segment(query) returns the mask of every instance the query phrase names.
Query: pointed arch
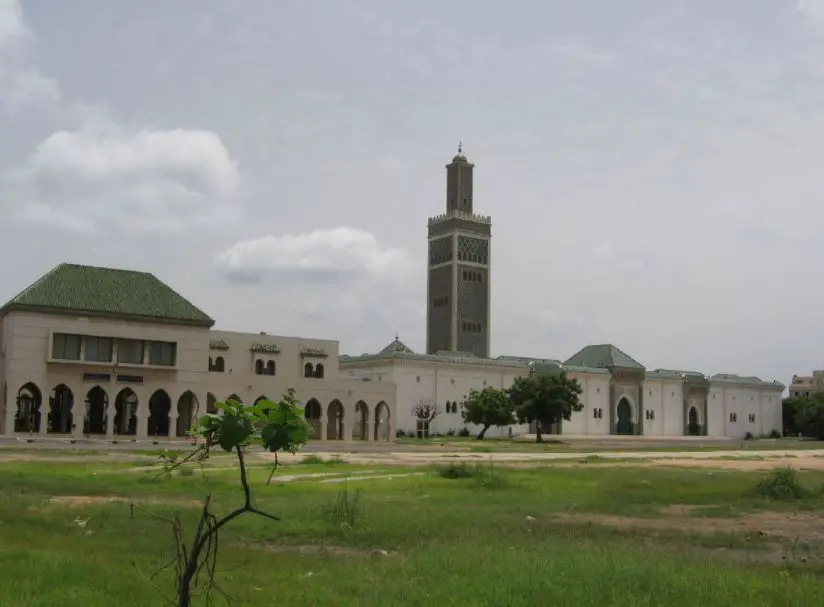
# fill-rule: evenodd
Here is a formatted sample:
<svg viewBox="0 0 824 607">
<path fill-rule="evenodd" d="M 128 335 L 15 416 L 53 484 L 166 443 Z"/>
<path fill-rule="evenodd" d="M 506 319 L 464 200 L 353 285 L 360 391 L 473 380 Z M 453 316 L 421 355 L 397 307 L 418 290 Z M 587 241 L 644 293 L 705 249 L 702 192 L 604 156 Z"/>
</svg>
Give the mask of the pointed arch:
<svg viewBox="0 0 824 607">
<path fill-rule="evenodd" d="M 322 406 L 318 400 L 314 398 L 310 398 L 307 402 L 304 409 L 304 415 L 312 431 L 311 438 L 316 439 L 323 439 L 321 422 L 322 414 Z"/>
<path fill-rule="evenodd" d="M 135 392 L 130 388 L 127 387 L 120 390 L 115 399 L 115 408 L 114 431 L 117 435 L 131 436 L 136 435 L 137 427 L 137 413 L 139 405 L 139 401 Z"/>
<path fill-rule="evenodd" d="M 326 436 L 328 440 L 344 440 L 344 407 L 340 400 L 335 399 L 328 404 L 327 413 L 327 421 Z"/>
<path fill-rule="evenodd" d="M 264 364 L 262 359 L 257 359 L 255 362 L 255 374 L 258 375 L 263 375 L 264 373 Z"/>
<path fill-rule="evenodd" d="M 389 441 L 391 437 L 389 433 L 390 423 L 390 411 L 388 406 L 384 401 L 380 401 L 375 407 L 374 422 L 374 441 Z"/>
<path fill-rule="evenodd" d="M 218 410 L 216 406 L 217 399 L 212 392 L 207 393 L 207 397 L 206 412 L 210 414 L 217 414 Z"/>
<path fill-rule="evenodd" d="M 86 393 L 84 416 L 84 426 L 83 433 L 86 435 L 105 435 L 107 430 L 107 426 L 109 411 L 109 400 L 108 393 L 99 385 L 95 385 Z"/>
<path fill-rule="evenodd" d="M 266 365 L 266 374 L 272 376 L 276 375 L 276 364 L 274 360 L 269 360 Z"/>
<path fill-rule="evenodd" d="M 225 368 L 225 361 L 223 357 L 222 356 L 218 356 L 215 360 L 215 370 L 218 372 L 224 372 Z"/>
<path fill-rule="evenodd" d="M 26 382 L 18 391 L 16 402 L 17 408 L 15 415 L 15 432 L 30 432 L 35 433 L 40 431 L 42 418 L 42 393 L 36 384 L 32 382 Z"/>
<path fill-rule="evenodd" d="M 236 394 L 235 395 L 234 393 L 229 395 L 226 399 L 226 401 L 230 401 L 230 400 L 235 402 L 241 404 L 243 403 L 242 399 Z"/>
<path fill-rule="evenodd" d="M 313 363 L 307 362 L 304 366 L 304 377 L 306 378 L 310 378 L 314 376 L 314 368 L 312 364 Z"/>
<path fill-rule="evenodd" d="M 157 389 L 151 396 L 149 400 L 149 409 L 148 430 L 149 436 L 169 436 L 170 424 L 169 415 L 171 411 L 171 399 L 167 392 L 162 389 Z"/>
<path fill-rule="evenodd" d="M 74 395 L 71 389 L 65 384 L 59 384 L 52 389 L 52 394 L 50 398 L 47 431 L 48 433 L 67 434 L 72 433 L 74 411 L 73 413 L 74 399 Z"/>
<path fill-rule="evenodd" d="M 324 378 L 324 370 L 325 372 L 324 365 L 321 363 L 317 363 L 315 367 L 314 376 L 316 378 Z"/>
<path fill-rule="evenodd" d="M 194 426 L 199 407 L 199 402 L 196 396 L 191 390 L 187 390 L 179 398 L 177 404 L 177 410 L 178 416 L 176 426 L 176 436 L 187 436 Z"/>
<path fill-rule="evenodd" d="M 358 401 L 355 406 L 355 418 L 352 425 L 352 438 L 356 440 L 368 440 L 369 434 L 369 406 L 363 401 Z"/>
</svg>

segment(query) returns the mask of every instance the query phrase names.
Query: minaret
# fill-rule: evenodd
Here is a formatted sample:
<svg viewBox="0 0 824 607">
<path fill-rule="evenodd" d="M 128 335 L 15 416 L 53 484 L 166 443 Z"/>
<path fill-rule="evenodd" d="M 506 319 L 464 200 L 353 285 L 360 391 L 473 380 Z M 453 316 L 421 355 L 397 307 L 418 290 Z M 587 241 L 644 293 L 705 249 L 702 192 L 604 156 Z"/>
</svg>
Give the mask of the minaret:
<svg viewBox="0 0 824 607">
<path fill-rule="evenodd" d="M 458 153 L 447 166 L 446 213 L 429 219 L 428 224 L 427 339 L 427 354 L 433 354 L 439 351 L 461 351 L 485 358 L 489 356 L 490 333 L 490 259 L 491 217 L 473 214 L 473 164 L 467 160 L 459 143 Z"/>
</svg>

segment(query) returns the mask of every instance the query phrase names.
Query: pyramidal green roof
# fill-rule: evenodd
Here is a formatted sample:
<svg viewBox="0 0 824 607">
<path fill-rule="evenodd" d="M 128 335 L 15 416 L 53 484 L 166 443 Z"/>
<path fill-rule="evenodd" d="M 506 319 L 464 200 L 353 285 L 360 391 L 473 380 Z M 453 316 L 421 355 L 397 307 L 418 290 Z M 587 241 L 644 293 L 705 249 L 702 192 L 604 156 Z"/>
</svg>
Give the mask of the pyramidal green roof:
<svg viewBox="0 0 824 607">
<path fill-rule="evenodd" d="M 615 346 L 611 344 L 601 344 L 599 345 L 590 345 L 585 347 L 566 361 L 563 365 L 570 366 L 601 368 L 606 369 L 616 367 L 616 368 L 645 370 L 645 367 L 631 357 Z"/>
<path fill-rule="evenodd" d="M 193 324 L 211 327 L 215 323 L 209 316 L 152 274 L 144 272 L 63 263 L 51 270 L 0 308 L 0 314 L 16 309 L 36 309 L 67 313 L 98 315 L 114 317 L 128 317 Z"/>
</svg>

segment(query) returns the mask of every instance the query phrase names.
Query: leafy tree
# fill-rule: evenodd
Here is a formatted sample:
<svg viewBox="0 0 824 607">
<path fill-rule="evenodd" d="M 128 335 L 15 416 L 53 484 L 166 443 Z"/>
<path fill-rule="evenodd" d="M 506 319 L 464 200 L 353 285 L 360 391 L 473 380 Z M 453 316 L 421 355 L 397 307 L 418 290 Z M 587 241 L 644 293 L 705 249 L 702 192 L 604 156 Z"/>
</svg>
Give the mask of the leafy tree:
<svg viewBox="0 0 824 607">
<path fill-rule="evenodd" d="M 782 418 L 784 433 L 790 435 L 797 435 L 800 431 L 803 435 L 803 431 L 796 424 L 796 418 L 800 410 L 805 403 L 812 398 L 808 396 L 786 397 L 782 402 Z"/>
<path fill-rule="evenodd" d="M 307 442 L 309 429 L 295 396 L 295 391 L 290 389 L 279 402 L 264 399 L 248 406 L 233 400 L 214 404 L 223 415 L 208 413 L 200 418 L 197 427 L 189 433 L 203 441 L 183 460 L 167 460 L 165 474 L 185 463 L 202 462 L 208 458 L 212 449 L 218 447 L 227 452 L 235 452 L 238 461 L 240 481 L 244 497 L 243 505 L 219 518 L 210 510 L 211 495 L 206 496 L 194 538 L 188 545 L 184 543 L 182 524 L 178 516 L 171 520 L 177 544 L 177 558 L 175 562 L 177 582 L 177 607 L 191 607 L 192 586 L 201 574 L 206 579 L 204 593 L 209 604 L 212 590 L 217 589 L 214 578 L 219 532 L 227 524 L 242 514 L 250 513 L 274 520 L 280 520 L 275 516 L 257 509 L 253 504 L 245 463 L 245 451 L 251 445 L 258 444 L 275 455 L 274 464 L 266 484 L 270 483 L 278 464 L 278 453 L 285 451 L 294 453 Z"/>
<path fill-rule="evenodd" d="M 579 399 L 582 390 L 577 380 L 569 378 L 565 372 L 557 373 L 543 373 L 517 378 L 508 391 L 517 420 L 521 423 L 537 422 L 536 442 L 542 442 L 542 428 L 551 426 L 563 420 L 570 420 L 572 413 L 584 409 Z"/>
<path fill-rule="evenodd" d="M 493 387 L 487 387 L 481 390 L 470 390 L 463 403 L 461 412 L 464 422 L 481 425 L 482 429 L 477 436 L 476 440 L 482 440 L 487 430 L 492 426 L 502 427 L 516 423 L 512 402 L 507 391 L 497 389 Z"/>
<path fill-rule="evenodd" d="M 797 397 L 795 405 L 796 409 L 793 421 L 793 426 L 805 436 L 815 438 L 820 440 L 824 440 L 824 394 L 815 394 L 808 397 Z"/>
</svg>

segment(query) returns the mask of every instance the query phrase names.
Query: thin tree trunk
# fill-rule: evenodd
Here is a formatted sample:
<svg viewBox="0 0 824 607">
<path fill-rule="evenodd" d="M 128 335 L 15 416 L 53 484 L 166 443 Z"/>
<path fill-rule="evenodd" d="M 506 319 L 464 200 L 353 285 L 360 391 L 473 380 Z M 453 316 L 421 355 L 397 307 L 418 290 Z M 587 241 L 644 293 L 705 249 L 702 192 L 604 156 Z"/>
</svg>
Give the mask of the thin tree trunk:
<svg viewBox="0 0 824 607">
<path fill-rule="evenodd" d="M 479 433 L 476 438 L 476 440 L 483 440 L 486 432 L 490 426 L 489 424 L 486 424 Z"/>
<path fill-rule="evenodd" d="M 536 443 L 541 443 L 542 441 L 542 430 L 540 422 L 539 422 L 537 423 L 536 424 Z"/>
</svg>

